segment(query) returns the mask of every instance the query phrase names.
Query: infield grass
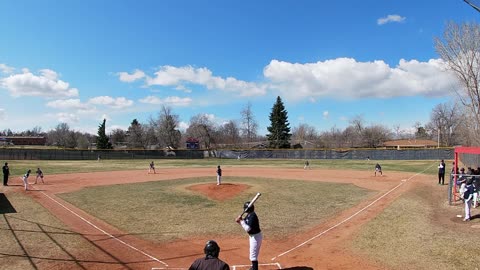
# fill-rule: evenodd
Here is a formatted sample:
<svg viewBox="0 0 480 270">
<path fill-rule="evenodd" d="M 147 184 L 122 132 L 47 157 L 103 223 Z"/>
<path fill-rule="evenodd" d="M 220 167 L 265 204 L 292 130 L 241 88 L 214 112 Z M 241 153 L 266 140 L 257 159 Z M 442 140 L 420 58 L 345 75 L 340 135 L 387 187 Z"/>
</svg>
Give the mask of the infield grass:
<svg viewBox="0 0 480 270">
<path fill-rule="evenodd" d="M 336 213 L 352 207 L 369 196 L 377 193 L 349 184 L 327 183 L 308 181 L 229 177 L 227 183 L 248 184 L 250 188 L 233 198 L 222 202 L 211 200 L 205 196 L 186 189 L 187 186 L 203 183 L 211 183 L 211 177 L 178 180 L 95 187 L 87 188 L 77 192 L 58 195 L 63 199 L 115 226 L 126 232 L 138 235 L 146 239 L 159 242 L 178 238 L 221 235 L 243 235 L 244 231 L 234 221 L 243 209 L 243 203 L 251 199 L 257 192 L 262 191 L 262 196 L 256 204 L 256 211 L 260 219 L 262 228 L 269 238 L 285 238 L 295 232 L 310 228 L 324 221 Z"/>
</svg>

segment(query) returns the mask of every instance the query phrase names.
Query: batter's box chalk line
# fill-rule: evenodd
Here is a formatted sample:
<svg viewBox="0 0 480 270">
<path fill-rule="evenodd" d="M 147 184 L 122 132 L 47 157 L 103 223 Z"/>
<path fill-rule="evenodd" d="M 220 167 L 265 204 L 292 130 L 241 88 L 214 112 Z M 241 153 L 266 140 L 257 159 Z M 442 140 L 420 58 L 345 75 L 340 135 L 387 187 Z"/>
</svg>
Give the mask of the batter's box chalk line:
<svg viewBox="0 0 480 270">
<path fill-rule="evenodd" d="M 150 270 L 186 270 L 189 268 L 179 268 L 161 267 L 155 267 Z M 232 265 L 231 268 L 233 270 L 248 268 L 252 267 L 250 266 L 252 265 Z M 279 269 L 282 269 L 280 263 L 267 263 L 261 264 L 260 262 L 259 266 L 275 266 Z"/>
</svg>

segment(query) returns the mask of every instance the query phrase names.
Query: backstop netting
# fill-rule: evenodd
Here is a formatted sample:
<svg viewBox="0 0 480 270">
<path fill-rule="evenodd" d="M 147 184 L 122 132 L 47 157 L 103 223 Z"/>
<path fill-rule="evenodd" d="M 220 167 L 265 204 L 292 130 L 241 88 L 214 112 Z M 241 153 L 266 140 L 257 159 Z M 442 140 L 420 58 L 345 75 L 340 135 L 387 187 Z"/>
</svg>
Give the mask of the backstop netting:
<svg viewBox="0 0 480 270">
<path fill-rule="evenodd" d="M 448 194 L 449 204 L 452 204 L 456 202 L 463 201 L 461 190 L 461 184 L 465 182 L 468 178 L 475 177 L 480 177 L 480 147 L 456 147 L 454 150 L 454 163 L 450 174 L 449 189 Z"/>
</svg>

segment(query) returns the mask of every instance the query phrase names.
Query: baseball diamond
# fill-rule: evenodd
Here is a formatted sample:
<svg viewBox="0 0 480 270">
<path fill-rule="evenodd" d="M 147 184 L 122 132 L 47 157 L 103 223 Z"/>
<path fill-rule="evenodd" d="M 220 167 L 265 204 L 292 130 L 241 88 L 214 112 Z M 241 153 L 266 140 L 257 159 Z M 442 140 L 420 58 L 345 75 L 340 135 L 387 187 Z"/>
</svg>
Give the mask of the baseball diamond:
<svg viewBox="0 0 480 270">
<path fill-rule="evenodd" d="M 221 259 L 229 263 L 232 269 L 249 269 L 248 241 L 233 220 L 242 209 L 228 206 L 249 200 L 258 192 L 262 192 L 262 198 L 256 202 L 256 210 L 262 218 L 263 243 L 259 259 L 259 269 L 400 269 L 402 264 L 408 263 L 418 269 L 429 269 L 420 261 L 408 255 L 409 250 L 398 253 L 401 248 L 397 247 L 397 259 L 390 260 L 388 250 L 379 252 L 371 241 L 369 228 L 375 228 L 376 234 L 386 234 L 390 230 L 409 232 L 398 240 L 403 247 L 411 232 L 406 227 L 410 222 L 395 220 L 406 216 L 417 217 L 415 210 L 405 213 L 395 211 L 395 216 L 390 216 L 391 209 L 404 208 L 414 202 L 418 196 L 426 202 L 413 206 L 426 211 L 434 211 L 427 221 L 419 218 L 417 225 L 440 223 L 443 231 L 449 227 L 457 238 L 470 229 L 453 217 L 461 210 L 445 204 L 446 191 L 436 184 L 435 161 L 422 169 L 416 167 L 415 172 L 402 172 L 389 170 L 388 162 L 382 162 L 384 173 L 382 177 L 375 177 L 368 164 L 364 170 L 343 170 L 318 168 L 313 161 L 311 170 L 303 170 L 302 163 L 296 168 L 285 168 L 224 165 L 224 184 L 216 186 L 215 170 L 210 167 L 163 167 L 158 174 L 145 174 L 144 170 L 89 172 L 62 174 L 50 174 L 46 184 L 31 185 L 32 190 L 25 192 L 19 181 L 2 190 L 14 210 L 2 212 L 0 240 L 7 245 L 0 246 L 0 269 L 188 269 L 194 258 L 201 256 L 206 239 L 215 239 L 221 246 Z M 302 182 L 306 190 L 315 190 L 309 196 L 315 200 L 326 199 L 322 204 L 328 206 L 324 210 L 312 203 L 311 218 L 300 218 L 307 223 L 298 223 L 297 228 L 287 228 L 294 212 L 285 211 L 286 216 L 272 206 L 289 194 L 288 204 L 295 204 L 295 189 L 288 189 Z M 148 217 L 156 214 L 146 209 L 138 209 L 137 204 L 119 205 L 114 194 L 122 195 L 131 193 L 137 202 L 141 197 L 138 192 L 144 192 L 144 199 L 159 197 L 148 204 L 156 209 L 165 202 L 177 211 L 177 220 L 170 220 L 171 226 L 148 223 Z M 189 235 L 177 231 L 188 225 L 180 222 L 188 215 L 180 204 L 189 204 L 199 231 Z M 217 207 L 225 207 L 217 228 L 202 230 L 204 214 L 217 211 Z M 136 213 L 129 218 L 112 211 L 94 212 L 117 207 L 119 213 L 131 206 Z M 408 246 L 412 252 L 425 247 L 423 242 L 419 247 L 412 238 Z M 315 211 L 321 212 L 339 206 L 331 213 L 320 218 Z M 356 193 L 351 202 L 340 199 L 350 192 Z M 445 259 L 438 268 L 445 269 L 452 267 Z M 160 216 L 169 215 L 166 210 L 155 213 Z M 384 227 L 388 224 L 389 230 L 379 231 L 378 226 Z M 136 222 L 143 214 L 145 224 Z M 49 215 L 53 215 L 58 222 L 52 222 Z M 158 167 L 162 167 L 161 161 L 154 161 Z M 432 257 L 429 262 L 436 261 L 435 256 L 427 253 Z M 314 197 L 313 193 L 322 193 L 321 197 Z M 393 245 L 387 239 L 385 245 Z M 42 216 L 40 221 L 34 213 Z M 40 209 L 37 202 L 47 211 Z M 276 215 L 269 215 L 272 210 Z M 448 234 L 442 231 L 447 239 Z M 310 207 L 302 201 L 306 208 Z"/>
</svg>

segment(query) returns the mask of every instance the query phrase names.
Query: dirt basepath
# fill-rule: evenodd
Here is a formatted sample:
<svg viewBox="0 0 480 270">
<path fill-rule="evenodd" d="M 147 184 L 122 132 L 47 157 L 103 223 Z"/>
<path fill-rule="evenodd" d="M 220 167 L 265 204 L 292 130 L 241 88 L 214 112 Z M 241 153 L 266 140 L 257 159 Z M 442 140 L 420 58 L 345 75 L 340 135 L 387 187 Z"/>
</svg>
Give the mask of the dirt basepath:
<svg viewBox="0 0 480 270">
<path fill-rule="evenodd" d="M 244 168 L 224 167 L 223 183 L 228 183 L 228 176 L 257 177 L 262 176 L 271 178 L 352 183 L 358 186 L 379 191 L 378 195 L 346 211 L 340 213 L 333 218 L 309 231 L 295 235 L 282 241 L 264 240 L 260 256 L 261 269 L 297 269 L 386 269 L 382 265 L 357 256 L 349 251 L 349 246 L 353 238 L 360 228 L 379 213 L 399 196 L 414 186 L 416 182 L 429 180 L 427 176 L 401 173 L 389 173 L 381 177 L 374 177 L 371 172 L 359 171 L 313 170 L 266 168 Z M 206 176 L 212 176 L 212 183 L 216 182 L 214 170 L 205 168 L 185 168 L 183 169 L 159 169 L 157 174 L 147 174 L 143 171 L 104 172 L 57 175 L 47 176 L 48 185 L 35 185 L 36 190 L 28 193 L 73 230 L 83 235 L 94 246 L 95 252 L 77 255 L 81 257 L 89 257 L 81 266 L 70 267 L 53 262 L 43 263 L 39 269 L 171 269 L 186 269 L 195 258 L 202 256 L 205 239 L 187 239 L 160 246 L 125 233 L 86 213 L 55 196 L 56 193 L 71 192 L 84 187 L 139 182 L 165 180 Z M 239 238 L 216 238 L 222 245 L 221 258 L 237 269 L 248 269 L 248 267 L 238 267 L 249 263 L 248 254 L 248 237 Z"/>
</svg>

